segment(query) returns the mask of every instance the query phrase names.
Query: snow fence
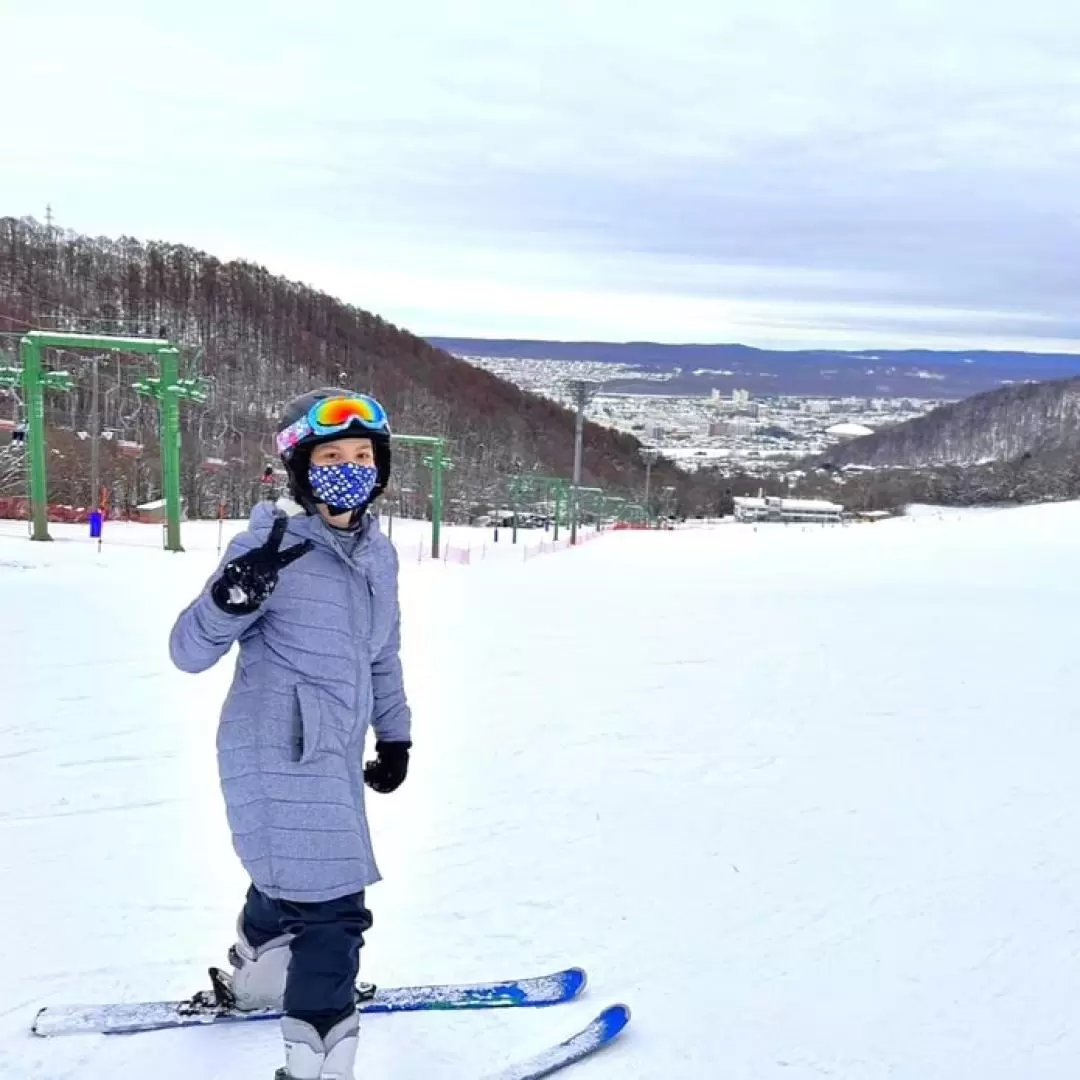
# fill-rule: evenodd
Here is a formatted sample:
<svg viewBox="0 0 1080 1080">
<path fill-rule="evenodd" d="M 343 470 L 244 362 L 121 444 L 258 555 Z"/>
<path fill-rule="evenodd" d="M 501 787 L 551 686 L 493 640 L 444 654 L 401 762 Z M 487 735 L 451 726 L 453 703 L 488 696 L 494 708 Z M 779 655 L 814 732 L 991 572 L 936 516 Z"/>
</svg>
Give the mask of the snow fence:
<svg viewBox="0 0 1080 1080">
<path fill-rule="evenodd" d="M 443 541 L 440 546 L 441 550 L 439 561 L 445 564 L 467 565 L 491 559 L 505 561 L 518 558 L 526 562 L 539 556 L 569 549 L 572 545 L 568 534 L 556 541 L 542 540 L 534 544 L 526 543 L 515 545 L 507 541 L 497 542 L 487 540 L 464 544 L 452 541 Z M 417 543 L 395 543 L 401 562 L 410 561 L 418 563 L 432 562 L 430 540 Z M 596 539 L 604 534 L 595 530 L 579 530 L 576 546 L 579 547 Z"/>
</svg>

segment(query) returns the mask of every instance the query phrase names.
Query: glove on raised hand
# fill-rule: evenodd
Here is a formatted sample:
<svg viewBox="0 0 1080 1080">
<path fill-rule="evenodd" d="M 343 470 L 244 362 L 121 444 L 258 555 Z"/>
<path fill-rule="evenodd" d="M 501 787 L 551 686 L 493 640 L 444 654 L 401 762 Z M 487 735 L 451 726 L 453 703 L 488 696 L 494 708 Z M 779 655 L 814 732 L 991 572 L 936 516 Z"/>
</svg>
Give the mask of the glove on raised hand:
<svg viewBox="0 0 1080 1080">
<path fill-rule="evenodd" d="M 280 571 L 301 557 L 313 547 L 312 541 L 306 540 L 284 551 L 279 550 L 287 522 L 284 517 L 277 517 L 272 525 L 269 537 L 264 544 L 227 563 L 220 577 L 211 585 L 210 595 L 217 607 L 228 614 L 240 615 L 253 613 L 267 600 L 277 586 Z"/>
</svg>

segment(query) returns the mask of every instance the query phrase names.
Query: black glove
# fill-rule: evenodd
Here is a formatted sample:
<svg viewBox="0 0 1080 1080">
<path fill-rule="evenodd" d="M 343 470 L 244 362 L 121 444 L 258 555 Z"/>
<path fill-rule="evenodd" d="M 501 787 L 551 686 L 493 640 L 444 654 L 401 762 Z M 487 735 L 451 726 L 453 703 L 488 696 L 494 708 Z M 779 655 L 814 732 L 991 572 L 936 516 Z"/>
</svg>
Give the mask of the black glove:
<svg viewBox="0 0 1080 1080">
<path fill-rule="evenodd" d="M 364 781 L 375 791 L 381 793 L 389 793 L 395 790 L 404 782 L 407 772 L 411 742 L 387 742 L 377 741 L 375 746 L 377 758 L 366 763 L 364 769 Z"/>
<path fill-rule="evenodd" d="M 265 544 L 242 555 L 226 564 L 221 575 L 212 585 L 210 595 L 215 604 L 224 612 L 237 615 L 253 613 L 262 605 L 276 588 L 279 572 L 310 550 L 313 545 L 311 540 L 306 540 L 281 553 L 279 549 L 287 524 L 286 517 L 277 517 L 272 525 L 269 537 Z"/>
</svg>

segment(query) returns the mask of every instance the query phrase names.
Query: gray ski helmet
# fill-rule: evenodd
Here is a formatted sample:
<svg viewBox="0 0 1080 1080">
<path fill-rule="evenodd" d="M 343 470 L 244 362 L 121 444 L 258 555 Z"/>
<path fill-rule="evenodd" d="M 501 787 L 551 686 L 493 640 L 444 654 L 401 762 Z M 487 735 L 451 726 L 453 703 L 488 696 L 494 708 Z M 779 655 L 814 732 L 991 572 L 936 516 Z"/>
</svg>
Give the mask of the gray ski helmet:
<svg viewBox="0 0 1080 1080">
<path fill-rule="evenodd" d="M 356 420 L 348 428 L 326 435 L 309 433 L 281 452 L 280 456 L 289 479 L 289 491 L 292 498 L 310 512 L 315 513 L 316 503 L 307 478 L 312 448 L 317 445 L 348 437 L 364 437 L 372 440 L 377 472 L 376 484 L 364 509 L 383 493 L 389 481 L 391 465 L 390 429 L 372 430 Z M 304 418 L 316 403 L 331 398 L 361 396 L 354 392 L 341 388 L 320 388 L 298 396 L 287 402 L 282 411 L 276 430 L 277 436 Z"/>
</svg>

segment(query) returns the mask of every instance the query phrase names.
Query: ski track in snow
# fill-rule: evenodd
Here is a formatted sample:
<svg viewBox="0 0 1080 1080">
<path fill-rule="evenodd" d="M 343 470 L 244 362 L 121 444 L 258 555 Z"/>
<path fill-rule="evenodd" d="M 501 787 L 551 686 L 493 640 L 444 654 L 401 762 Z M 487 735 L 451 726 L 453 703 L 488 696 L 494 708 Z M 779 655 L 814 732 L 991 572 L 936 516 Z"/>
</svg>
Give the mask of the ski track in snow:
<svg viewBox="0 0 1080 1080">
<path fill-rule="evenodd" d="M 403 563 L 404 656 L 417 744 L 405 787 L 369 803 L 383 881 L 369 893 L 376 921 L 363 954 L 362 977 L 387 984 L 514 977 L 581 963 L 590 987 L 578 1002 L 545 1010 L 367 1017 L 357 1074 L 367 1080 L 477 1080 L 564 1038 L 611 1001 L 627 1001 L 635 1017 L 617 1044 L 571 1073 L 595 1080 L 819 1080 L 1071 1080 L 1080 1051 L 1080 891 L 1075 550 L 1080 503 L 993 512 L 919 513 L 911 519 L 847 528 L 729 526 L 619 535 L 524 562 L 508 547 L 471 567 Z M 233 658 L 197 678 L 173 670 L 166 654 L 170 623 L 216 565 L 217 525 L 185 524 L 185 554 L 161 552 L 159 528 L 108 524 L 102 552 L 77 528 L 54 526 L 60 544 L 29 544 L 23 523 L 0 522 L 4 710 L 0 714 L 0 910 L 6 932 L 0 988 L 0 1077 L 16 1080 L 230 1080 L 271 1077 L 281 1057 L 274 1023 L 130 1036 L 35 1039 L 27 1029 L 40 1004 L 178 997 L 204 985 L 206 965 L 223 962 L 246 883 L 231 850 L 216 780 L 213 733 Z M 418 543 L 421 526 L 396 521 L 395 540 Z"/>
</svg>

